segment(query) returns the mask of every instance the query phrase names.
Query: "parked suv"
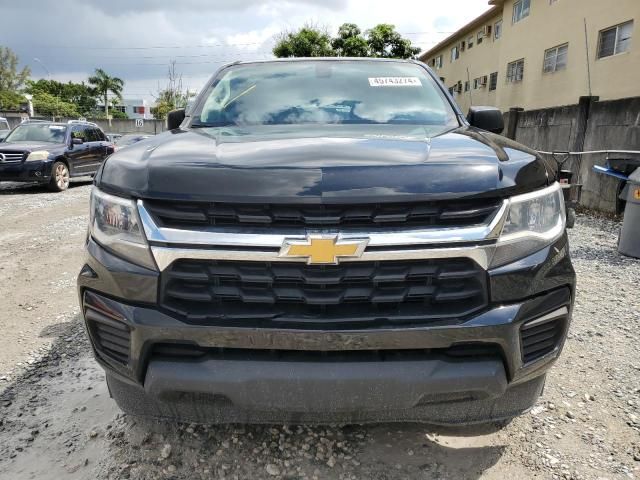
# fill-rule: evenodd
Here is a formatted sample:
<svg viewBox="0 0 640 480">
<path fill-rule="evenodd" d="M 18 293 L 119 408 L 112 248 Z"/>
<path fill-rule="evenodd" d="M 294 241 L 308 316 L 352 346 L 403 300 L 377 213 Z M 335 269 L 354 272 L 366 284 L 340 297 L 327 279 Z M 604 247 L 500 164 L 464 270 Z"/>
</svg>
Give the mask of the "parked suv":
<svg viewBox="0 0 640 480">
<path fill-rule="evenodd" d="M 0 142 L 4 141 L 4 140 L 10 131 L 10 127 L 8 122 L 6 118 L 2 117 L 0 117 Z"/>
<path fill-rule="evenodd" d="M 229 65 L 215 73 L 190 109 L 170 113 L 168 132 L 114 153 L 98 172 L 92 194 L 86 262 L 77 280 L 87 330 L 98 362 L 104 367 L 111 395 L 125 412 L 199 422 L 339 422 L 420 421 L 438 424 L 467 424 L 507 419 L 529 410 L 543 390 L 546 373 L 560 353 L 570 324 L 575 282 L 566 236 L 564 205 L 556 169 L 531 150 L 494 133 L 503 129 L 501 112 L 487 107 L 473 108 L 466 119 L 427 65 L 413 61 L 369 59 L 291 59 Z"/>
<path fill-rule="evenodd" d="M 35 182 L 47 184 L 52 191 L 62 191 L 68 188 L 70 178 L 90 175 L 94 175 L 106 157 L 114 151 L 112 143 L 108 141 L 100 128 L 94 123 L 74 121 L 67 123 L 59 123 L 39 121 L 29 121 L 16 126 L 0 145 L 0 181 Z"/>
</svg>

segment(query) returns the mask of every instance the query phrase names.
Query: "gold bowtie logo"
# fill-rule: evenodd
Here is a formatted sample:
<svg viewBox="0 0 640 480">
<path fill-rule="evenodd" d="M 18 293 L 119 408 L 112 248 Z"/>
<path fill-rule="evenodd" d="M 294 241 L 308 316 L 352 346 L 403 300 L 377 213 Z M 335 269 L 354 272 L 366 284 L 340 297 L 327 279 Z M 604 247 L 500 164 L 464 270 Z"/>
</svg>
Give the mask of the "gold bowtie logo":
<svg viewBox="0 0 640 480">
<path fill-rule="evenodd" d="M 279 254 L 280 257 L 297 258 L 306 258 L 308 264 L 338 264 L 340 258 L 357 258 L 361 256 L 368 242 L 369 239 L 339 240 L 337 235 L 321 235 L 319 236 L 308 236 L 306 240 L 290 239 L 285 239 Z"/>
</svg>

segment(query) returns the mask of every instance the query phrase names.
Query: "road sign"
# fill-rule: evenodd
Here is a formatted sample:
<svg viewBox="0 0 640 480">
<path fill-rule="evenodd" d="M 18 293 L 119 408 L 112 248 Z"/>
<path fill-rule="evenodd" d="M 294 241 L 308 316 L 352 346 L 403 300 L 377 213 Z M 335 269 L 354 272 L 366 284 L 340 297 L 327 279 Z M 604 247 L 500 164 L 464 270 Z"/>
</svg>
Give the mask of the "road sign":
<svg viewBox="0 0 640 480">
<path fill-rule="evenodd" d="M 135 126 L 138 128 L 142 128 L 144 125 L 144 120 L 141 118 L 137 118 L 139 119 L 135 119 Z"/>
</svg>

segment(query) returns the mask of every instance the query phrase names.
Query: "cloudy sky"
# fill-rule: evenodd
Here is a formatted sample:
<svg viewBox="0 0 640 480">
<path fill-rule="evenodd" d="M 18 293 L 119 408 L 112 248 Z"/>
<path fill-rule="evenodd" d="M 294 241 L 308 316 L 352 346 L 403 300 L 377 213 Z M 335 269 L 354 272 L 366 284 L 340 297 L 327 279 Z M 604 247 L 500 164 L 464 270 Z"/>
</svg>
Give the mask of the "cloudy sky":
<svg viewBox="0 0 640 480">
<path fill-rule="evenodd" d="M 199 90 L 218 65 L 237 60 L 270 59 L 275 35 L 284 30 L 293 30 L 308 22 L 325 27 L 333 34 L 343 22 L 357 23 L 363 30 L 380 23 L 392 23 L 404 35 L 425 50 L 489 8 L 486 0 L 227 0 L 54 0 L 0 0 L 1 19 L 0 44 L 11 48 L 19 55 L 21 63 L 30 66 L 33 78 L 46 78 L 48 69 L 52 78 L 61 81 L 84 81 L 97 66 L 125 80 L 125 97 L 152 100 L 154 95 L 166 82 L 166 74 L 169 62 L 175 60 L 184 85 L 193 90 Z"/>
</svg>

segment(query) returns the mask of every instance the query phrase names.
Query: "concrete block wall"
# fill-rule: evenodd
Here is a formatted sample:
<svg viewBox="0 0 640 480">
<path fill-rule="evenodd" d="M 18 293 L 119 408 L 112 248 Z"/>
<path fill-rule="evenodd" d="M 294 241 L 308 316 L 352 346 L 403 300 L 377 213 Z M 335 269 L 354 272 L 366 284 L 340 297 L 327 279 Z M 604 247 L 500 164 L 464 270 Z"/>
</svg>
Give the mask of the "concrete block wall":
<svg viewBox="0 0 640 480">
<path fill-rule="evenodd" d="M 599 101 L 594 97 L 582 97 L 577 104 L 529 111 L 517 111 L 511 110 L 505 114 L 506 132 L 513 131 L 515 140 L 537 150 L 548 151 L 640 150 L 640 97 L 608 101 Z M 607 158 L 605 154 L 572 157 L 564 166 L 576 173 L 577 180 L 583 184 L 581 204 L 585 207 L 611 213 L 615 212 L 619 181 L 593 171 L 593 165 L 605 165 Z M 612 155 L 611 158 L 622 158 L 626 156 Z M 625 155 L 632 158 L 640 155 Z"/>
<path fill-rule="evenodd" d="M 108 120 L 98 119 L 92 119 L 88 118 L 87 120 L 97 124 L 104 132 L 123 133 L 138 133 L 157 134 L 166 130 L 166 122 L 163 120 L 144 120 L 142 127 L 137 127 L 135 119 L 112 119 L 110 127 Z M 4 112 L 0 111 L 0 116 L 7 118 L 9 123 L 12 128 L 22 121 L 22 115 L 14 112 Z M 57 117 L 56 121 L 66 122 L 73 119 L 66 118 L 58 119 Z M 37 120 L 51 120 L 51 118 L 41 117 L 33 117 Z"/>
</svg>

